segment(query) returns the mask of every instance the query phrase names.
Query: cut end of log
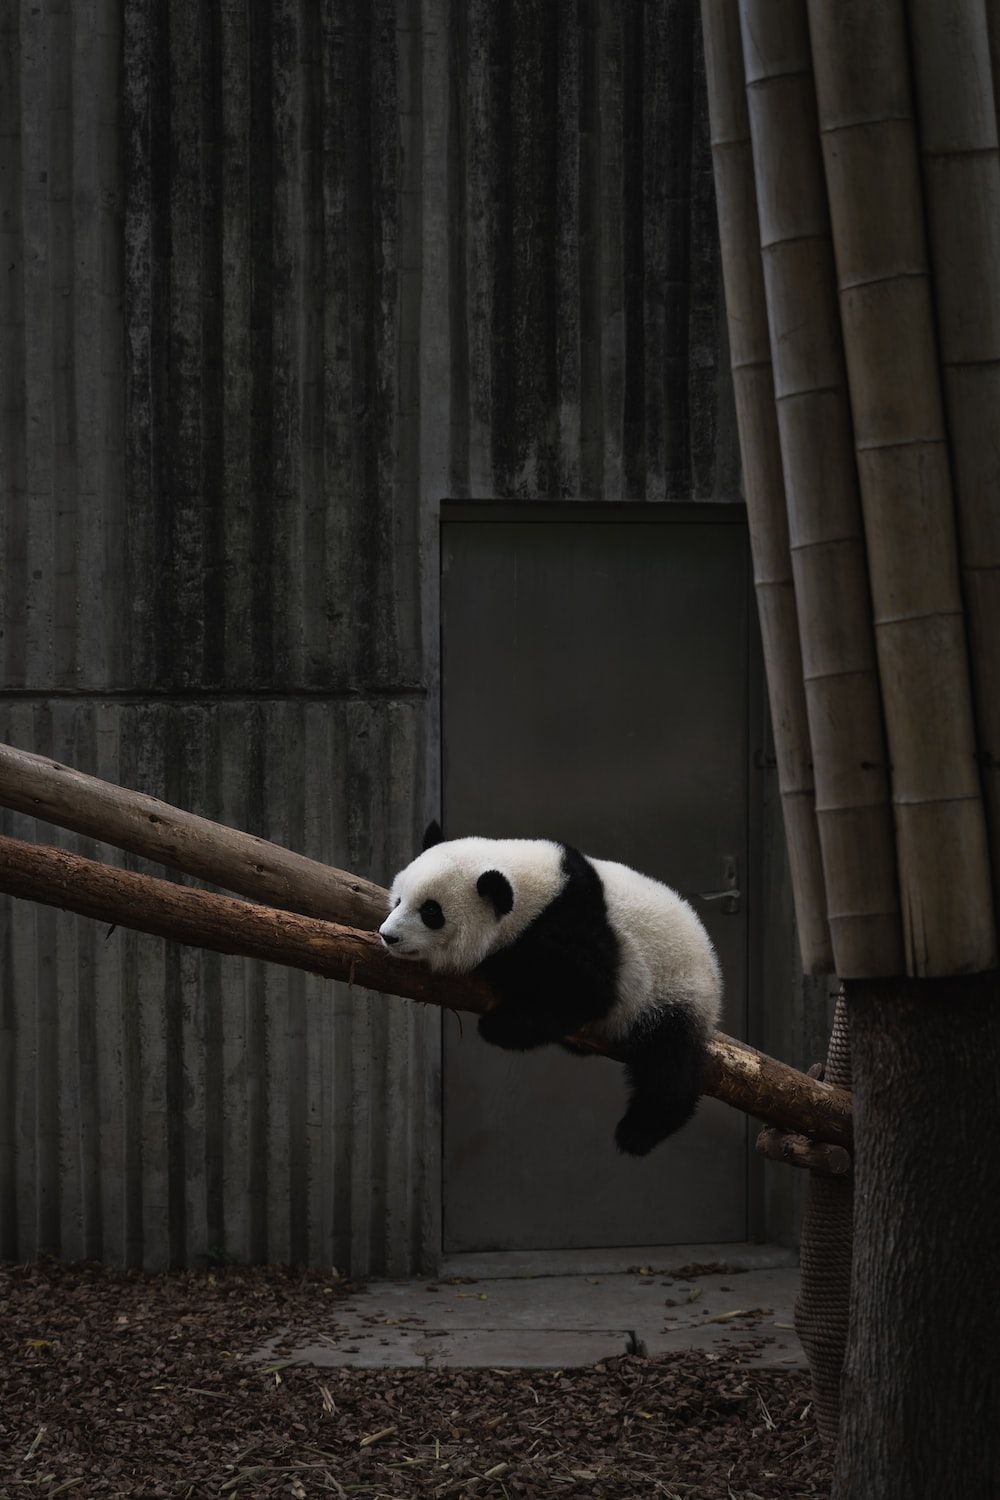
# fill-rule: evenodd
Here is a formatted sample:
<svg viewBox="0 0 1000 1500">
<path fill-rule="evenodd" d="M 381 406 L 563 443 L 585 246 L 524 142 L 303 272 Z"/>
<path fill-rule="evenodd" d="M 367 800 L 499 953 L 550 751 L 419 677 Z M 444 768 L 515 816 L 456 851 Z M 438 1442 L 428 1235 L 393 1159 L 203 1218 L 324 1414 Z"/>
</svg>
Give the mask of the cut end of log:
<svg viewBox="0 0 1000 1500">
<path fill-rule="evenodd" d="M 835 1176 L 845 1176 L 851 1173 L 853 1166 L 851 1154 L 845 1147 L 825 1142 L 816 1141 L 800 1133 L 785 1132 L 773 1127 L 767 1127 L 759 1133 L 756 1143 L 756 1151 L 768 1159 Z"/>
</svg>

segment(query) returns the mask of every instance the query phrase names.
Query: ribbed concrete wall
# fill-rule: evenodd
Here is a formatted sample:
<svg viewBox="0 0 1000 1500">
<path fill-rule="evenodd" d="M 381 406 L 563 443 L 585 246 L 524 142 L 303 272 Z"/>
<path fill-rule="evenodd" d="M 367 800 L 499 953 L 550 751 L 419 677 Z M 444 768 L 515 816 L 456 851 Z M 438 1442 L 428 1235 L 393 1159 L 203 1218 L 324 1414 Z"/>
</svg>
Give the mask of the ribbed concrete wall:
<svg viewBox="0 0 1000 1500">
<path fill-rule="evenodd" d="M 446 172 L 431 161 L 426 199 L 450 230 L 434 247 L 439 260 L 426 267 L 425 294 L 448 305 L 451 460 L 447 481 L 452 495 L 650 500 L 735 497 L 739 467 L 725 369 L 715 217 L 698 7 L 687 0 L 470 1 L 466 5 L 425 5 L 425 35 L 446 31 L 450 69 L 439 58 L 424 102 L 428 114 L 450 107 L 432 139 L 447 139 Z"/>
<path fill-rule="evenodd" d="M 1 732 L 5 738 L 384 880 L 408 855 L 437 794 L 436 506 L 441 497 L 732 498 L 737 480 L 727 385 L 695 3 L 397 0 L 199 5 L 190 0 L 69 0 L 34 8 L 0 0 L 0 459 Z M 273 968 L 178 949 L 53 912 L 5 903 L 0 928 L 0 1255 L 28 1255 L 38 1248 L 157 1266 L 217 1253 L 396 1271 L 433 1260 L 439 1229 L 437 1020 L 419 1010 Z M 53 841 L 51 830 L 7 814 L 3 830 Z"/>
</svg>

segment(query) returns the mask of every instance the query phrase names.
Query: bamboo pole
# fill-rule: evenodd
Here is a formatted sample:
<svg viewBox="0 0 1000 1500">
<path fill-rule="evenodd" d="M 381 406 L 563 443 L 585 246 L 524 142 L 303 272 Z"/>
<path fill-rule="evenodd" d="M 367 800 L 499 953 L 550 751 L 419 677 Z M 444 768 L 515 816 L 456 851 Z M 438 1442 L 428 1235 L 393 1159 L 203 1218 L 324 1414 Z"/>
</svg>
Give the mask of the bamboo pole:
<svg viewBox="0 0 1000 1500">
<path fill-rule="evenodd" d="M 808 33 L 801 0 L 740 0 L 744 63 L 785 492 L 817 796 L 817 811 L 831 935 L 839 975 L 887 975 L 901 971 L 903 960 L 890 793 L 868 587 L 863 526 L 838 313 L 836 281 L 818 138 Z"/>
<path fill-rule="evenodd" d="M 816 817 L 814 781 L 777 426 L 754 183 L 736 0 L 702 0 L 713 160 L 733 379 L 756 592 L 802 965 L 806 973 L 826 972 L 834 967 Z"/>
<path fill-rule="evenodd" d="M 997 960 L 985 823 L 978 777 L 950 478 L 933 323 L 902 0 L 808 0 L 811 37 L 863 507 L 883 703 L 893 770 L 893 793 L 907 972 L 920 977 L 986 970 Z"/>
<path fill-rule="evenodd" d="M 998 119 L 998 131 L 1000 131 L 1000 0 L 986 0 L 986 12 L 988 31 L 988 43 L 990 55 L 994 109 Z"/>
<path fill-rule="evenodd" d="M 377 929 L 388 911 L 386 891 L 361 877 L 328 866 L 263 839 L 195 815 L 140 792 L 125 789 L 42 756 L 0 744 L 0 804 L 168 866 L 275 907 L 339 921 L 365 929 Z"/>
<path fill-rule="evenodd" d="M 376 934 L 195 889 L 99 863 L 65 851 L 0 836 L 0 892 L 71 911 L 101 921 L 220 952 L 276 962 L 381 992 L 482 1015 L 495 1001 L 482 980 L 434 975 L 422 965 L 391 957 Z M 771 1124 L 845 1146 L 851 1141 L 851 1098 L 848 1092 L 828 1086 L 720 1032 L 710 1039 L 704 1091 Z M 613 1047 L 585 1031 L 573 1040 L 594 1052 L 621 1057 Z"/>
<path fill-rule="evenodd" d="M 909 8 L 935 300 L 957 512 L 960 562 L 971 660 L 980 768 L 988 826 L 995 895 L 1000 874 L 1000 158 L 986 7 L 982 0 L 910 0 Z"/>
</svg>

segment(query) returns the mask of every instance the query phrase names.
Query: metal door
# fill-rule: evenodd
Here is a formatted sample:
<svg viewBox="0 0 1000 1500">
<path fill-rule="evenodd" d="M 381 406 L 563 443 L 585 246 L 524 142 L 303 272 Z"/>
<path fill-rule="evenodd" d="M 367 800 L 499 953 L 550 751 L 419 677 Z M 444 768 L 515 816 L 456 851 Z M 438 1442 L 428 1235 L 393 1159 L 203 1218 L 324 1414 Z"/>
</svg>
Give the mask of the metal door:
<svg viewBox="0 0 1000 1500">
<path fill-rule="evenodd" d="M 725 1030 L 745 1036 L 747 968 L 748 684 L 748 541 L 736 507 L 641 510 L 575 507 L 565 520 L 529 511 L 446 509 L 442 526 L 443 808 L 446 835 L 543 836 L 566 840 L 595 856 L 622 860 L 696 897 L 735 888 L 730 898 L 695 899 L 720 954 L 726 985 Z M 690 1243 L 744 1239 L 747 1231 L 746 1122 L 741 1113 L 704 1099 L 695 1122 L 642 1161 L 617 1156 L 611 1136 L 625 1098 L 621 1068 L 604 1060 L 574 1058 L 553 1047 L 528 1055 L 506 1053 L 480 1042 L 473 1024 L 444 1016 L 444 1246 L 446 1251 Z"/>
</svg>

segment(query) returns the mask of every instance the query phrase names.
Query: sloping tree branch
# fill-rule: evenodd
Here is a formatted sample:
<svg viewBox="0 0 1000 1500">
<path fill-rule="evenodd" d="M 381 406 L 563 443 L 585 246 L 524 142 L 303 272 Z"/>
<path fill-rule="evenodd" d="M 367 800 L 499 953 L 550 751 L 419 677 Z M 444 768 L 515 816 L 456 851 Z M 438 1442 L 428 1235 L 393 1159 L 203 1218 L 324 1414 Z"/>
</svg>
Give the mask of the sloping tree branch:
<svg viewBox="0 0 1000 1500">
<path fill-rule="evenodd" d="M 0 744 L 0 805 L 71 830 L 275 907 L 368 929 L 378 928 L 388 911 L 385 891 L 367 880 L 316 861 L 264 839 L 179 809 L 154 797 L 104 781 L 37 754 Z"/>
<path fill-rule="evenodd" d="M 374 933 L 191 888 L 102 864 L 62 850 L 0 837 L 0 891 L 107 922 L 216 951 L 276 962 L 386 993 L 481 1014 L 489 1008 L 493 998 L 487 986 L 477 979 L 436 976 L 422 966 L 389 956 Z M 834 1089 L 718 1032 L 711 1041 L 704 1091 L 771 1124 L 838 1144 L 848 1144 L 851 1136 L 851 1095 Z M 579 1039 L 593 1051 L 615 1056 L 613 1048 L 585 1033 Z"/>
</svg>

